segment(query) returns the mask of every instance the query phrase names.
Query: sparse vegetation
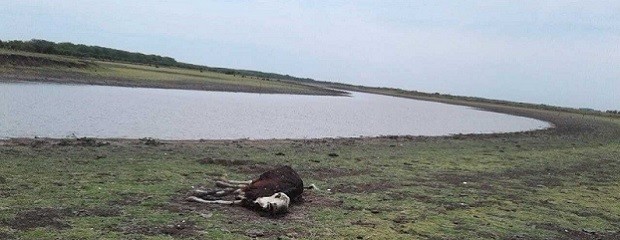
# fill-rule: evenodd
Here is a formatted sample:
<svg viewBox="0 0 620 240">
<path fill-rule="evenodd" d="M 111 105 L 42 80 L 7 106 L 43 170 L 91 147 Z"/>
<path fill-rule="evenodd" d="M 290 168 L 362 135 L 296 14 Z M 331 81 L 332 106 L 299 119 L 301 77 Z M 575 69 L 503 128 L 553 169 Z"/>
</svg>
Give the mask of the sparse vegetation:
<svg viewBox="0 0 620 240">
<path fill-rule="evenodd" d="M 255 78 L 248 78 L 216 72 L 170 67 L 153 66 L 101 61 L 87 60 L 80 58 L 72 58 L 63 56 L 7 50 L 0 50 L 0 81 L 12 81 L 16 80 L 27 81 L 103 85 L 141 87 L 186 89 L 220 91 L 266 93 L 307 94 L 316 95 L 343 95 L 345 92 L 332 90 L 321 87 L 309 85 L 294 81 L 267 81 Z"/>
<path fill-rule="evenodd" d="M 481 135 L 460 135 L 456 137 L 422 137 L 392 136 L 358 139 L 196 141 L 118 140 L 13 139 L 0 142 L 0 233 L 3 238 L 36 239 L 99 239 L 103 238 L 146 239 L 187 238 L 220 239 L 261 238 L 356 239 L 614 239 L 620 237 L 618 198 L 620 174 L 620 121 L 614 118 L 497 105 L 496 108 L 553 122 L 557 128 L 533 132 Z M 306 192 L 304 204 L 292 206 L 290 213 L 282 218 L 270 219 L 241 207 L 203 205 L 184 201 L 185 194 L 194 186 L 211 186 L 208 180 L 226 175 L 231 179 L 248 179 L 271 167 L 283 164 L 293 165 L 307 184 L 313 183 L 323 190 Z"/>
</svg>

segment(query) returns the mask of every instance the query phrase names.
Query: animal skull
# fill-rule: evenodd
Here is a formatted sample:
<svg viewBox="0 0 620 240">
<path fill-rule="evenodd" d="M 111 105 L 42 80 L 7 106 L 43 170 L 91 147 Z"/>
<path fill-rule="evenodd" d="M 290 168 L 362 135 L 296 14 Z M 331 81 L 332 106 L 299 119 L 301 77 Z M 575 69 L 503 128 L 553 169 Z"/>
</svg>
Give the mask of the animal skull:
<svg viewBox="0 0 620 240">
<path fill-rule="evenodd" d="M 257 198 L 254 202 L 254 203 L 259 205 L 264 211 L 267 211 L 273 214 L 285 213 L 288 212 L 288 207 L 290 202 L 290 198 L 285 194 L 281 192 L 278 192 L 271 196 L 267 197 L 263 197 Z"/>
</svg>

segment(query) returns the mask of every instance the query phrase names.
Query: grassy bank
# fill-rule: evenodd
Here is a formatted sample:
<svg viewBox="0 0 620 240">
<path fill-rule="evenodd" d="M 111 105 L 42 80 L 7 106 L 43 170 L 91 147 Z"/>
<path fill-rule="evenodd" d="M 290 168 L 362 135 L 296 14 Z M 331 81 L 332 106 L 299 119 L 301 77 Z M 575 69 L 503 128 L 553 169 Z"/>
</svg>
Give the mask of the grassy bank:
<svg viewBox="0 0 620 240">
<path fill-rule="evenodd" d="M 489 135 L 459 135 L 447 137 L 392 137 L 357 139 L 238 141 L 185 141 L 74 139 L 14 139 L 0 142 L 0 238 L 47 239 L 94 239 L 107 238 L 162 239 L 178 238 L 233 239 L 257 237 L 275 238 L 348 239 L 461 239 L 465 238 L 498 239 L 612 239 L 620 237 L 620 159 L 620 120 L 606 117 L 495 105 L 496 110 L 543 119 L 554 123 L 556 128 L 542 131 Z M 250 179 L 268 168 L 282 164 L 292 165 L 306 182 L 318 185 L 322 191 L 306 192 L 304 203 L 292 207 L 290 213 L 282 218 L 272 219 L 239 207 L 203 205 L 183 201 L 191 186 L 211 186 L 210 179 L 225 175 L 232 179 Z"/>
<path fill-rule="evenodd" d="M 5 50 L 0 49 L 0 81 L 26 81 L 82 84 L 137 87 L 180 89 L 240 92 L 265 93 L 301 94 L 316 95 L 343 95 L 343 92 L 326 89 L 322 87 L 306 85 L 297 81 L 275 79 L 252 76 L 228 74 L 204 70 L 132 64 L 128 63 L 99 61 L 61 56 Z"/>
</svg>

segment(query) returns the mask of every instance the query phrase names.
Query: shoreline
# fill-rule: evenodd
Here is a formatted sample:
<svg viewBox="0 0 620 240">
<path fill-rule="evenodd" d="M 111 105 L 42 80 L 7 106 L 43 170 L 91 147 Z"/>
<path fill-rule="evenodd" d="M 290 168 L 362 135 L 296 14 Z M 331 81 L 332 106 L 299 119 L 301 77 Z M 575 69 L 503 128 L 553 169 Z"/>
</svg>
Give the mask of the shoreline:
<svg viewBox="0 0 620 240">
<path fill-rule="evenodd" d="M 593 133 L 594 128 L 591 127 L 589 121 L 581 121 L 587 118 L 594 120 L 599 116 L 586 115 L 541 109 L 537 109 L 499 104 L 460 100 L 436 98 L 428 98 L 408 95 L 384 93 L 372 91 L 365 91 L 357 89 L 347 89 L 339 88 L 343 91 L 350 91 L 381 95 L 454 105 L 470 107 L 485 111 L 535 119 L 549 124 L 549 127 L 542 129 L 535 129 L 527 131 L 496 133 L 481 133 L 455 134 L 436 136 L 408 135 L 391 135 L 369 136 L 343 137 L 330 137 L 303 139 L 289 138 L 267 139 L 250 139 L 246 138 L 232 139 L 155 139 L 162 141 L 172 142 L 179 141 L 179 142 L 190 141 L 198 142 L 205 141 L 280 141 L 299 140 L 304 141 L 308 140 L 335 139 L 380 139 L 397 137 L 400 138 L 451 138 L 454 136 L 474 136 L 478 137 L 493 136 L 505 136 L 518 135 L 532 133 L 564 134 L 569 133 L 574 134 L 589 133 Z M 14 77 L 10 78 L 0 75 L 0 82 L 33 82 L 44 83 L 107 86 L 139 88 L 171 89 L 182 90 L 213 91 L 219 90 L 210 90 L 190 88 L 182 88 L 178 85 L 171 84 L 167 85 L 144 85 L 124 82 L 120 81 L 117 84 L 107 81 L 100 84 L 94 84 L 88 80 L 74 80 L 67 79 Z M 9 141 L 12 139 L 43 139 L 54 140 L 71 139 L 69 138 L 60 138 L 36 137 L 29 138 L 0 138 L 0 141 Z M 112 138 L 86 137 L 87 138 L 98 139 L 110 141 L 137 140 L 141 138 Z M 272 94 L 293 94 L 291 93 L 273 93 L 220 90 L 224 92 L 238 92 Z M 583 119 L 578 120 L 579 116 Z"/>
<path fill-rule="evenodd" d="M 224 92 L 252 93 L 269 94 L 287 94 L 302 95 L 325 96 L 347 96 L 346 92 L 320 88 L 316 88 L 316 92 L 278 90 L 274 89 L 266 90 L 260 87 L 246 87 L 232 86 L 224 84 L 220 85 L 206 85 L 202 83 L 193 83 L 189 82 L 183 83 L 178 83 L 156 82 L 148 80 L 138 80 L 116 79 L 89 76 L 59 77 L 54 75 L 46 76 L 28 76 L 13 74 L 0 74 L 0 82 L 23 82 L 42 83 L 65 84 L 85 85 L 104 86 L 118 87 L 143 88 L 182 90 L 209 91 Z"/>
<path fill-rule="evenodd" d="M 85 59 L 57 55 L 41 54 L 13 51 L 0 50 L 0 82 L 4 78 L 24 81 L 37 82 L 84 84 L 95 85 L 130 87 L 140 87 L 170 89 L 179 89 L 234 92 L 316 95 L 344 96 L 345 92 L 312 85 L 299 81 L 267 78 L 240 74 L 229 74 L 198 69 L 187 69 L 183 68 L 120 62 Z"/>
<path fill-rule="evenodd" d="M 241 142 L 259 142 L 266 143 L 289 142 L 319 142 L 327 140 L 336 142 L 353 140 L 364 141 L 377 141 L 391 139 L 426 140 L 439 139 L 475 139 L 498 138 L 507 138 L 526 135 L 539 137 L 544 136 L 595 136 L 598 138 L 604 137 L 606 139 L 611 139 L 604 136 L 620 136 L 620 125 L 612 122 L 606 121 L 595 116 L 580 116 L 575 114 L 567 113 L 552 112 L 547 110 L 527 109 L 521 109 L 510 111 L 513 107 L 502 108 L 501 106 L 497 106 L 492 110 L 484 109 L 484 111 L 488 111 L 516 116 L 520 116 L 543 121 L 549 124 L 549 127 L 542 129 L 535 129 L 526 131 L 495 133 L 481 133 L 455 134 L 436 136 L 412 135 L 391 135 L 369 136 L 343 137 L 298 138 L 282 138 L 260 139 L 239 138 L 237 139 L 162 139 L 149 137 L 135 138 L 107 138 L 79 136 L 61 138 L 49 137 L 18 137 L 0 138 L 0 143 L 4 143 L 30 141 L 47 141 L 57 143 L 66 140 L 90 139 L 120 143 L 125 142 L 129 143 L 142 141 L 150 139 L 161 142 L 170 143 Z"/>
</svg>

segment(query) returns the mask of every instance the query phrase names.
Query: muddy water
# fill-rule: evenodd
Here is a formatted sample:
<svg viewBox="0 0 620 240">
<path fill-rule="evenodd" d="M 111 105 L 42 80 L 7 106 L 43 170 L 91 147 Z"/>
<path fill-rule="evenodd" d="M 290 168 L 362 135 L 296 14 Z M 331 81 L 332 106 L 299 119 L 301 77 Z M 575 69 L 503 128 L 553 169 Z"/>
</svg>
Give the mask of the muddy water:
<svg viewBox="0 0 620 240">
<path fill-rule="evenodd" d="M 391 135 L 446 135 L 460 133 L 489 133 L 523 131 L 550 127 L 548 123 L 532 119 L 482 111 L 466 107 L 353 92 L 350 97 L 307 96 L 237 93 L 96 86 L 29 83 L 0 83 L 0 138 L 17 137 L 68 137 L 135 138 L 150 137 L 164 139 L 246 139 L 345 137 Z"/>
</svg>

